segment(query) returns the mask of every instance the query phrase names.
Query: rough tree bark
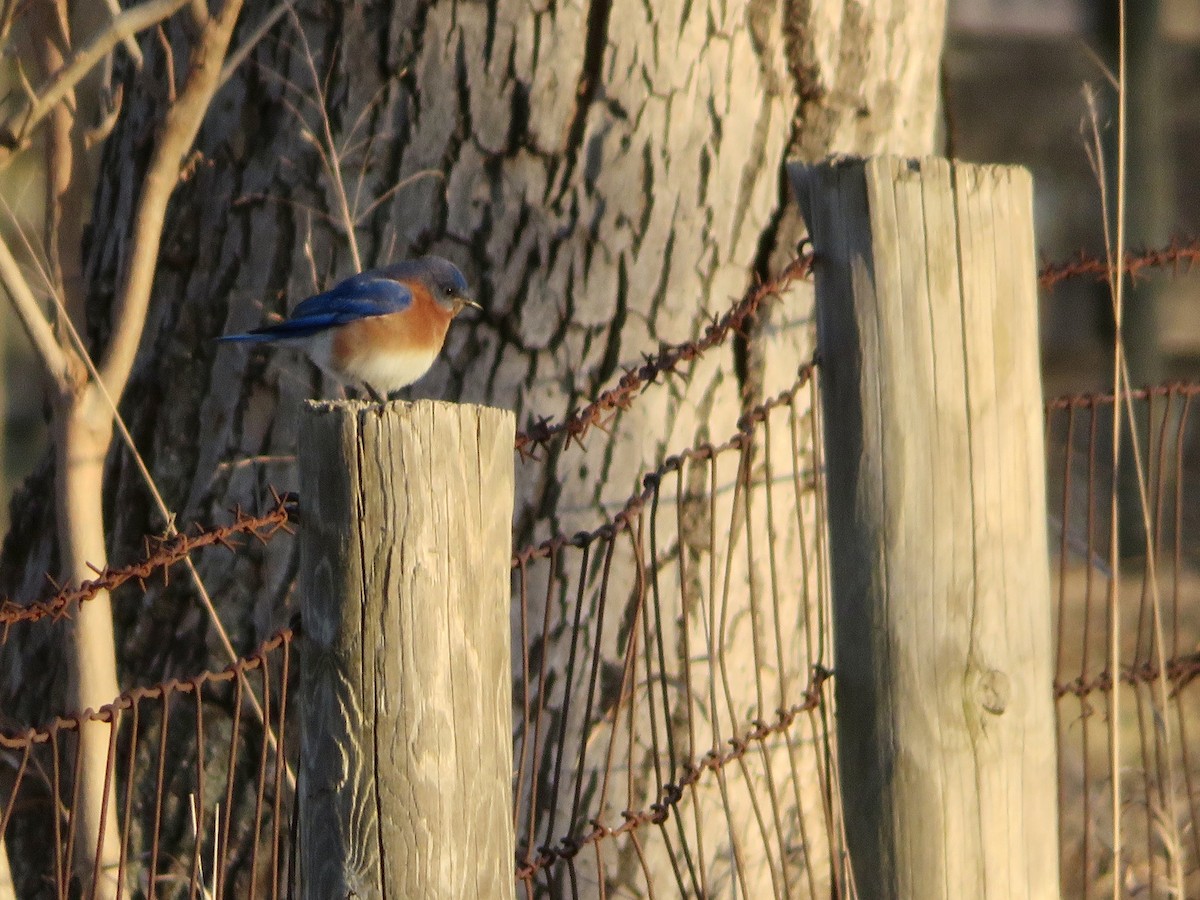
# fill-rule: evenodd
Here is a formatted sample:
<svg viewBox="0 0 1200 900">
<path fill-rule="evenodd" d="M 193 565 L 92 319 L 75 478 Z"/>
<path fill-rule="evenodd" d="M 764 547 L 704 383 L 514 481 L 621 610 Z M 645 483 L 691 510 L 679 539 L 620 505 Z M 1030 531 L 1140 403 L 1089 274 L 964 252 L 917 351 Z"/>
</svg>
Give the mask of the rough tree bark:
<svg viewBox="0 0 1200 900">
<path fill-rule="evenodd" d="M 800 0 L 523 2 L 302 3 L 267 34 L 218 95 L 201 134 L 190 180 L 178 190 L 164 234 L 153 307 L 123 412 L 178 521 L 212 521 L 233 504 L 260 505 L 270 486 L 293 490 L 298 400 L 331 387 L 298 358 L 215 347 L 211 336 L 255 324 L 353 269 L 337 201 L 309 134 L 321 135 L 319 104 L 327 111 L 352 198 L 361 188 L 356 238 L 365 263 L 432 251 L 461 262 L 487 312 L 454 324 L 446 352 L 413 394 L 515 407 L 519 424 L 539 415 L 558 417 L 596 393 L 658 343 L 692 337 L 757 275 L 774 270 L 793 254 L 800 231 L 782 169 L 788 151 L 810 161 L 832 152 L 926 153 L 932 149 L 945 0 L 905 3 Z M 809 289 L 797 286 L 748 340 L 707 354 L 683 377 L 645 393 L 610 433 L 592 432 L 585 448 L 557 446 L 518 467 L 515 545 L 597 524 L 666 455 L 704 438 L 723 439 L 746 404 L 787 385 L 811 354 Z M 165 102 L 161 79 L 128 79 L 123 115 L 108 143 L 86 248 L 91 321 L 104 321 L 127 242 L 126 224 L 153 125 Z M 187 583 L 114 597 L 124 686 L 219 665 L 221 650 Z M 283 538 L 233 554 L 202 554 L 198 566 L 238 649 L 247 649 L 290 619 L 297 558 L 295 543 Z M 2 570 L 4 592 L 29 594 L 47 569 L 51 523 L 43 471 L 16 500 Z M 111 560 L 119 563 L 140 551 L 142 535 L 163 530 L 126 451 L 117 449 L 106 464 Z M 58 664 L 52 627 L 34 632 L 3 677 L 9 712 L 35 722 L 47 713 L 37 686 L 52 684 Z M 187 837 L 186 795 L 167 800 L 165 846 Z M 31 824 L 13 863 L 28 886 L 36 863 Z M 275 6 L 262 0 L 247 4 L 235 47 Z M 164 73 L 162 46 L 152 38 L 141 43 L 150 72 Z M 194 760 L 180 749 L 177 785 L 195 780 Z M 223 779 L 220 759 L 208 758 L 207 776 Z M 89 337 L 100 346 L 107 338 L 98 324 Z M 205 717 L 218 730 L 221 710 Z"/>
</svg>

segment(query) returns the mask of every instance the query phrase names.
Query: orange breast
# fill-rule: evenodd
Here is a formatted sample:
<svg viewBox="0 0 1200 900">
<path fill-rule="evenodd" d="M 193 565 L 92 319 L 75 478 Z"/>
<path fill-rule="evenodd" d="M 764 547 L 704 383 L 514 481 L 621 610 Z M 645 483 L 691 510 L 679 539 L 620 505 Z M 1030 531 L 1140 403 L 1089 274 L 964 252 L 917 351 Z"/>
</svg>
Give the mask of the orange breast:
<svg viewBox="0 0 1200 900">
<path fill-rule="evenodd" d="M 412 306 L 402 312 L 364 318 L 337 328 L 333 336 L 332 357 L 336 365 L 344 368 L 354 366 L 356 361 L 373 354 L 413 354 L 440 350 L 453 314 L 438 305 L 425 288 L 415 288 Z"/>
</svg>

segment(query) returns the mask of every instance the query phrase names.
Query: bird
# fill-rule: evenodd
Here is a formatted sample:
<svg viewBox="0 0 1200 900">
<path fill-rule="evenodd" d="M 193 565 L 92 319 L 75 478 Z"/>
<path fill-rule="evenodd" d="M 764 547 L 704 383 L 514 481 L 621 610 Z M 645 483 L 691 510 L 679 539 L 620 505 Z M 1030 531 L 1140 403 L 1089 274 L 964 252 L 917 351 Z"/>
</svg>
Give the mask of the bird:
<svg viewBox="0 0 1200 900">
<path fill-rule="evenodd" d="M 466 279 L 454 264 L 438 256 L 427 256 L 365 271 L 342 280 L 332 288 L 301 301 L 285 320 L 243 333 L 219 336 L 217 341 L 233 343 L 275 343 L 303 350 L 314 363 L 336 380 L 367 391 L 379 403 L 390 394 L 420 379 L 431 367 L 443 345 L 450 323 L 465 307 L 482 308 L 470 295 Z"/>
</svg>

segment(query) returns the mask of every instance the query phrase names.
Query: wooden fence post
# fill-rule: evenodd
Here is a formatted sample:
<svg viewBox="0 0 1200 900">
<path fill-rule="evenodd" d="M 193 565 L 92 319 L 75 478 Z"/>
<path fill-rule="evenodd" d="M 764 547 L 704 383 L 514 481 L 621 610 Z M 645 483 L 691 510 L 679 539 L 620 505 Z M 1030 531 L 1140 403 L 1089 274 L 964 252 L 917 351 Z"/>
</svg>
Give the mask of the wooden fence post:
<svg viewBox="0 0 1200 900">
<path fill-rule="evenodd" d="M 1055 897 L 1059 896 L 1053 670 L 1037 305 L 1030 175 L 1019 168 L 878 157 L 793 168 L 791 174 L 813 240 L 824 418 L 834 614 L 838 756 L 847 835 L 859 896 L 875 898 Z"/>
<path fill-rule="evenodd" d="M 299 785 L 299 896 L 306 898 L 511 898 L 514 894 L 510 632 L 510 578 L 514 419 L 511 413 L 482 407 L 424 401 L 380 406 L 355 402 L 310 403 L 303 414 L 300 444 L 302 672 L 297 706 L 302 720 Z"/>
</svg>

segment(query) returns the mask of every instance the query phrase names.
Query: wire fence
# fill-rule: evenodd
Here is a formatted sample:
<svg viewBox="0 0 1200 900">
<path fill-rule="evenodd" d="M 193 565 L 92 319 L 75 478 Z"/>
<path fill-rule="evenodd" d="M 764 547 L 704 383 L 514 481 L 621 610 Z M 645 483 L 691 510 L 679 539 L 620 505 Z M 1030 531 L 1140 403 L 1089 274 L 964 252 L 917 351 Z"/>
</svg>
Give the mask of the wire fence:
<svg viewBox="0 0 1200 900">
<path fill-rule="evenodd" d="M 790 388 L 746 413 L 726 441 L 697 444 L 663 461 L 617 514 L 591 531 L 558 537 L 514 553 L 514 878 L 524 896 L 856 897 L 842 836 L 836 756 L 816 365 L 805 365 Z M 1191 405 L 1200 385 L 1165 385 L 1133 396 L 1150 510 L 1149 555 L 1126 559 L 1118 584 L 1107 562 L 1112 465 L 1106 440 L 1116 405 L 1109 395 L 1078 395 L 1050 402 L 1046 414 L 1051 531 L 1056 547 L 1058 656 L 1053 690 L 1059 714 L 1060 827 L 1064 893 L 1073 897 L 1111 895 L 1114 879 L 1130 894 L 1200 896 L 1200 747 L 1192 746 L 1200 727 L 1200 604 L 1196 600 L 1200 504 L 1191 499 L 1200 450 L 1191 436 Z M 0 729 L 0 835 L 22 816 L 35 823 L 21 838 L 51 848 L 45 880 L 57 897 L 70 897 L 80 836 L 75 819 L 81 722 L 113 722 L 105 779 L 116 786 L 121 856 L 110 872 L 123 896 L 282 897 L 292 892 L 296 739 L 288 702 L 297 634 L 286 628 L 226 669 L 129 691 L 101 710 L 66 715 L 38 728 Z M 231 523 L 148 544 L 144 558 L 38 603 L 0 603 L 0 636 L 38 619 L 62 617 L 100 590 L 154 578 L 200 547 L 275 538 L 289 529 L 296 513 L 291 498 L 280 498 L 259 517 L 236 510 Z M 656 381 L 745 327 L 764 302 L 810 268 L 802 258 L 772 281 L 755 286 L 696 341 L 664 347 L 597 400 L 560 422 L 537 422 L 516 440 L 522 459 L 554 439 L 580 440 Z M 1193 261 L 1197 247 L 1180 244 L 1126 260 L 1130 272 Z M 1098 261 L 1082 258 L 1041 271 L 1047 286 L 1065 277 L 1096 277 Z M 1117 629 L 1122 662 L 1114 678 L 1106 653 Z M 1114 688 L 1124 700 L 1116 725 L 1107 717 Z M 1112 817 L 1113 768 L 1121 773 L 1117 822 Z"/>
<path fill-rule="evenodd" d="M 14 814 L 34 815 L 49 831 L 41 838 L 51 850 L 54 871 L 45 873 L 60 898 L 71 895 L 79 837 L 76 816 L 80 786 L 81 744 L 77 737 L 84 722 L 112 723 L 104 785 L 116 784 L 121 826 L 120 854 L 113 872 L 92 871 L 90 884 L 113 878 L 125 891 L 142 896 L 197 896 L 282 897 L 283 851 L 289 846 L 291 829 L 287 815 L 292 796 L 285 783 L 285 752 L 292 631 L 283 630 L 229 667 L 130 691 L 97 710 L 60 717 L 46 726 L 0 736 L 0 749 L 12 769 L 5 782 L 5 802 L 0 812 L 0 832 L 6 831 Z M 247 791 L 254 793 L 253 819 L 234 822 L 220 811 L 234 808 L 235 795 Z M 246 691 L 255 691 L 271 730 L 253 726 L 242 713 Z M 167 754 L 167 735 L 176 728 L 191 730 L 190 755 Z M 206 725 L 206 708 L 233 708 L 232 728 L 226 733 Z M 220 797 L 207 797 L 205 768 L 222 767 L 226 788 Z M 167 780 L 176 785 L 181 775 L 195 787 L 185 794 L 164 790 Z"/>
<path fill-rule="evenodd" d="M 1192 413 L 1200 384 L 1169 384 L 1135 392 L 1124 410 L 1108 395 L 1077 395 L 1050 402 L 1047 409 L 1049 504 L 1058 550 L 1056 695 L 1059 732 L 1060 831 L 1065 889 L 1069 896 L 1112 896 L 1114 878 L 1128 896 L 1200 896 L 1200 686 L 1194 679 L 1200 671 L 1200 496 L 1200 446 L 1195 439 Z M 1108 561 L 1113 491 L 1111 429 L 1114 412 L 1137 422 L 1150 529 L 1147 534 L 1138 508 L 1119 511 L 1117 526 L 1126 545 L 1116 579 Z M 1114 853 L 1113 770 L 1118 770 L 1119 853 Z M 1119 647 L 1120 670 L 1113 675 L 1109 646 Z M 1119 475 L 1135 484 L 1138 475 L 1128 464 Z M 1118 690 L 1118 718 L 1112 719 L 1112 691 Z"/>
<path fill-rule="evenodd" d="M 820 520 L 812 368 L 806 365 L 791 388 L 743 417 L 738 432 L 722 444 L 701 444 L 665 461 L 613 519 L 592 532 L 554 540 L 516 554 L 521 641 L 515 715 L 518 878 L 528 896 L 594 896 L 617 884 L 630 895 L 751 896 L 793 896 L 843 894 L 828 683 L 832 663 L 827 624 L 823 532 L 811 524 Z M 550 658 L 567 659 L 565 671 L 547 671 Z M 749 584 L 749 596 L 732 595 L 731 586 Z"/>
</svg>

